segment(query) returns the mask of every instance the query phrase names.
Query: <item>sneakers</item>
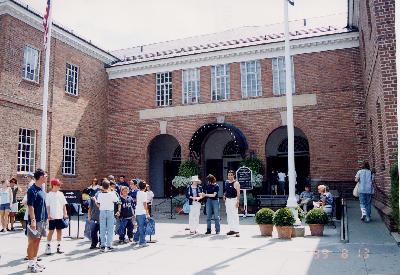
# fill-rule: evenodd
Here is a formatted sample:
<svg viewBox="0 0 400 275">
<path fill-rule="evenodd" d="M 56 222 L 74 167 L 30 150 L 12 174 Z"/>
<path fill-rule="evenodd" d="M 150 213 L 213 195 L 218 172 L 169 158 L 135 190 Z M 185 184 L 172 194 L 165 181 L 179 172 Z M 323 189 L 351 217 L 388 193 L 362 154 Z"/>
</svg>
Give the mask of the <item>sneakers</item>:
<svg viewBox="0 0 400 275">
<path fill-rule="evenodd" d="M 51 255 L 51 248 L 50 244 L 47 244 L 46 247 L 45 254 L 47 255 Z"/>
<path fill-rule="evenodd" d="M 139 248 L 142 248 L 150 246 L 146 243 L 144 244 L 139 245 Z"/>
<path fill-rule="evenodd" d="M 123 240 L 119 240 L 119 244 L 124 244 L 126 242 Z"/>
<path fill-rule="evenodd" d="M 366 223 L 368 223 L 372 220 L 368 217 L 366 217 L 365 220 Z"/>
<path fill-rule="evenodd" d="M 59 254 L 63 254 L 65 252 L 63 251 L 62 250 L 60 245 L 57 246 L 57 251 L 55 251 Z"/>
<path fill-rule="evenodd" d="M 3 230 L 0 230 L 0 232 L 5 232 L 5 229 L 1 229 Z"/>
<path fill-rule="evenodd" d="M 211 230 L 207 230 L 205 234 L 207 234 L 205 235 L 211 234 Z"/>
<path fill-rule="evenodd" d="M 96 249 L 97 247 L 98 246 L 93 246 L 91 245 L 89 249 Z"/>
<path fill-rule="evenodd" d="M 237 233 L 235 232 L 231 230 L 231 231 L 228 232 L 227 235 L 234 235 Z"/>
<path fill-rule="evenodd" d="M 34 266 L 28 266 L 27 271 L 29 273 L 38 273 L 43 271 L 43 269 L 36 265 L 32 265 Z"/>
<path fill-rule="evenodd" d="M 44 265 L 37 262 L 36 262 L 35 266 L 36 264 L 37 267 L 42 269 L 42 270 L 46 269 L 46 265 L 45 267 Z"/>
<path fill-rule="evenodd" d="M 221 233 L 218 231 L 216 231 L 216 235 L 219 235 Z"/>
<path fill-rule="evenodd" d="M 114 251 L 114 248 L 112 247 L 108 247 L 107 250 L 108 251 L 110 252 Z"/>
<path fill-rule="evenodd" d="M 362 215 L 361 217 L 361 221 L 364 221 L 366 219 L 366 215 Z"/>
<path fill-rule="evenodd" d="M 106 248 L 102 246 L 100 249 L 100 252 L 106 252 Z"/>
</svg>

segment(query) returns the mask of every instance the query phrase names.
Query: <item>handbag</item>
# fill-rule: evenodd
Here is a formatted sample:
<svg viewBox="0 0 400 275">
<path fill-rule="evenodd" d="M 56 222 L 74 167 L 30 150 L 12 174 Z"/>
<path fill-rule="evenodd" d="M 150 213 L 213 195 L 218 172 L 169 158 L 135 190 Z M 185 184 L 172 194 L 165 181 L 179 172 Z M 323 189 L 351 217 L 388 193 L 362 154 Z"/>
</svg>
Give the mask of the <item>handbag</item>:
<svg viewBox="0 0 400 275">
<path fill-rule="evenodd" d="M 155 235 L 155 222 L 153 218 L 149 218 L 146 223 L 145 228 L 145 235 L 149 235 L 150 236 Z"/>
<path fill-rule="evenodd" d="M 86 220 L 84 232 L 84 236 L 90 240 L 91 240 L 91 224 L 90 226 L 91 221 L 90 220 Z"/>
<path fill-rule="evenodd" d="M 353 196 L 355 197 L 359 197 L 359 184 L 357 181 L 357 183 L 353 190 Z"/>
</svg>

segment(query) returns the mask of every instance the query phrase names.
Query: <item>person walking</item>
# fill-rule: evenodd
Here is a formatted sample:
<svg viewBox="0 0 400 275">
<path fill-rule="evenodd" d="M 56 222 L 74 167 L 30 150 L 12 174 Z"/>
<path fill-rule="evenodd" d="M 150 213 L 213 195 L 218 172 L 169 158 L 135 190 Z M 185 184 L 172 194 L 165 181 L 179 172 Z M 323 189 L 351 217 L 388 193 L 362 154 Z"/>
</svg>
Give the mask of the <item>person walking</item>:
<svg viewBox="0 0 400 275">
<path fill-rule="evenodd" d="M 137 241 L 139 243 L 139 247 L 144 247 L 148 246 L 145 239 L 145 234 L 146 220 L 150 217 L 147 206 L 147 195 L 145 191 L 146 189 L 146 185 L 143 181 L 139 181 L 139 191 L 137 192 L 136 207 L 136 220 L 138 227 L 136 232 L 134 235 L 134 240 L 136 245 Z"/>
<path fill-rule="evenodd" d="M 9 215 L 11 210 L 11 206 L 13 199 L 13 194 L 12 190 L 9 185 L 5 180 L 2 180 L 0 184 L 0 220 L 2 227 L 1 232 L 9 231 L 8 225 L 9 219 Z"/>
<path fill-rule="evenodd" d="M 372 196 L 374 192 L 373 184 L 373 179 L 369 164 L 369 163 L 365 161 L 361 169 L 356 173 L 355 180 L 359 185 L 358 190 L 359 194 L 359 198 L 361 213 L 361 220 L 367 223 L 371 221 L 371 208 Z"/>
<path fill-rule="evenodd" d="M 28 220 L 27 232 L 28 242 L 28 272 L 33 273 L 42 272 L 45 268 L 45 266 L 37 262 L 37 256 L 40 244 L 41 237 L 46 237 L 47 233 L 47 223 L 48 215 L 46 207 L 45 199 L 46 195 L 42 187 L 46 183 L 47 175 L 44 170 L 38 168 L 34 173 L 35 183 L 29 188 L 27 192 Z"/>
<path fill-rule="evenodd" d="M 212 175 L 211 174 L 206 177 L 208 184 L 206 185 L 204 197 L 207 199 L 206 202 L 207 224 L 207 230 L 205 234 L 211 234 L 211 221 L 212 217 L 214 217 L 215 227 L 215 232 L 216 234 L 220 234 L 220 206 L 218 194 L 219 194 L 219 186 L 216 182 L 216 178 Z"/>
<path fill-rule="evenodd" d="M 114 204 L 118 202 L 119 200 L 115 192 L 110 190 L 110 183 L 108 180 L 104 179 L 102 183 L 102 191 L 98 193 L 96 202 L 99 208 L 100 212 L 99 219 L 100 217 L 100 228 L 101 248 L 101 252 L 112 251 L 115 249 L 112 246 L 113 236 L 114 232 L 113 231 L 115 221 L 114 214 Z"/>
<path fill-rule="evenodd" d="M 197 234 L 198 232 L 200 213 L 201 205 L 200 201 L 203 196 L 203 191 L 201 187 L 199 185 L 201 181 L 199 179 L 197 175 L 196 176 L 192 176 L 191 180 L 191 184 L 187 187 L 186 194 L 186 198 L 188 199 L 189 203 L 190 210 L 189 211 L 189 224 L 190 234 Z"/>
<path fill-rule="evenodd" d="M 239 238 L 239 219 L 238 212 L 240 196 L 240 186 L 239 182 L 235 178 L 235 172 L 232 170 L 228 170 L 228 179 L 225 183 L 224 202 L 225 200 L 227 219 L 228 225 L 230 230 L 227 233 L 227 235 L 235 235 Z"/>
</svg>

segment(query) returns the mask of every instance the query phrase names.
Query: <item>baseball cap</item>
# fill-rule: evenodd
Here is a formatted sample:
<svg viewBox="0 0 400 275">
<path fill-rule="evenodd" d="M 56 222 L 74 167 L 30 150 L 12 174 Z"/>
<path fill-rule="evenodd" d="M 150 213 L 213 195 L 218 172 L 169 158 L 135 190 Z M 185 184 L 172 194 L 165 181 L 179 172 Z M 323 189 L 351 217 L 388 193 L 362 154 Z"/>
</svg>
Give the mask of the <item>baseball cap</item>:
<svg viewBox="0 0 400 275">
<path fill-rule="evenodd" d="M 50 180 L 50 185 L 53 186 L 61 186 L 61 184 L 62 184 L 60 180 L 56 178 L 54 178 Z"/>
</svg>

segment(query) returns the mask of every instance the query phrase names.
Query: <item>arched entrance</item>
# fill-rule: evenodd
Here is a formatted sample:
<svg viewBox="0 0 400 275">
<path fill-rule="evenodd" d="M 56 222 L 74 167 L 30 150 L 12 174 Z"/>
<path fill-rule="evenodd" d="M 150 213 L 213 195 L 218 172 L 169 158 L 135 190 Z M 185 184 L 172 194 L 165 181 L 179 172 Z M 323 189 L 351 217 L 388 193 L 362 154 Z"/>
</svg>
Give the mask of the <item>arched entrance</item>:
<svg viewBox="0 0 400 275">
<path fill-rule="evenodd" d="M 246 139 L 242 132 L 236 127 L 227 123 L 212 123 L 204 125 L 196 131 L 193 135 L 189 145 L 191 159 L 198 163 L 201 168 L 201 175 L 203 180 L 207 174 L 212 174 L 215 176 L 220 187 L 221 195 L 223 189 L 222 184 L 226 177 L 227 172 L 230 168 L 235 170 L 238 168 L 246 153 L 248 146 Z"/>
<path fill-rule="evenodd" d="M 172 179 L 178 174 L 179 166 L 181 162 L 181 147 L 179 143 L 173 136 L 164 134 L 158 136 L 153 139 L 148 148 L 149 156 L 149 179 L 152 186 L 152 189 L 156 197 L 166 197 L 171 195 L 171 187 Z"/>
<path fill-rule="evenodd" d="M 268 178 L 270 178 L 272 170 L 279 171 L 283 171 L 286 175 L 288 171 L 288 150 L 287 127 L 279 127 L 272 132 L 269 136 L 266 143 L 266 150 L 267 166 Z M 309 145 L 307 137 L 300 129 L 295 127 L 294 130 L 294 140 L 295 162 L 295 166 L 297 177 L 297 184 L 296 189 L 299 191 L 303 190 L 310 172 L 310 166 Z"/>
</svg>

